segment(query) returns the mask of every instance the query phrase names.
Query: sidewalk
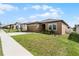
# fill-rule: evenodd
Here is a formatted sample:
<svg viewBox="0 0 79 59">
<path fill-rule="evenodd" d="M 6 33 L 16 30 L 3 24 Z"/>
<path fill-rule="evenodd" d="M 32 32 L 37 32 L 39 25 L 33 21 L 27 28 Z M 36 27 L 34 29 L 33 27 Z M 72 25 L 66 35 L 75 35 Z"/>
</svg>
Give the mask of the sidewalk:
<svg viewBox="0 0 79 59">
<path fill-rule="evenodd" d="M 17 42 L 7 34 L 2 30 L 1 29 L 0 33 L 2 45 L 3 55 L 6 56 L 34 56 L 32 54 L 23 47 Z"/>
</svg>

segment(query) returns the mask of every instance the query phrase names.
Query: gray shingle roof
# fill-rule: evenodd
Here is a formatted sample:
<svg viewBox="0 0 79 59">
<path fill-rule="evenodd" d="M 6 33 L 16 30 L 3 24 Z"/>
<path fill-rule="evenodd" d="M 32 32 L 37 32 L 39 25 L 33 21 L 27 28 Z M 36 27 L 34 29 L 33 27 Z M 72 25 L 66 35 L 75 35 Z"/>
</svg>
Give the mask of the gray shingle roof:
<svg viewBox="0 0 79 59">
<path fill-rule="evenodd" d="M 45 22 L 56 21 L 60 19 L 58 19 L 47 19 L 40 22 Z"/>
</svg>

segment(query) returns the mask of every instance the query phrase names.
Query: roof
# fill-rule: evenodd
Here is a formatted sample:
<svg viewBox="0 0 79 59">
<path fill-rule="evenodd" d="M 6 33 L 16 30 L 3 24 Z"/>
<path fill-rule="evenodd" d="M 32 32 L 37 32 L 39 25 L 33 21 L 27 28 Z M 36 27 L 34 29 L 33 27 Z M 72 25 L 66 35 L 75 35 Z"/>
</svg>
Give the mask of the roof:
<svg viewBox="0 0 79 59">
<path fill-rule="evenodd" d="M 70 27 L 64 20 L 58 19 L 45 19 L 47 20 L 43 20 L 39 22 L 38 21 L 34 22 L 24 23 L 19 23 L 22 24 L 37 24 L 48 23 L 57 22 L 61 22 L 68 26 L 69 27 Z M 13 24 L 12 23 L 12 25 L 13 25 Z"/>
<path fill-rule="evenodd" d="M 37 22 L 39 21 L 35 22 L 23 23 L 21 24 L 39 24 L 46 23 L 57 22 L 62 22 L 69 27 L 70 27 L 64 20 L 58 19 L 45 19 L 47 20 L 43 20 L 39 22 Z"/>
<path fill-rule="evenodd" d="M 47 22 L 52 21 L 56 21 L 58 19 L 47 19 L 45 20 L 40 21 L 43 22 Z"/>
<path fill-rule="evenodd" d="M 40 22 L 29 22 L 31 23 L 26 23 L 29 24 L 43 24 Z"/>
<path fill-rule="evenodd" d="M 69 26 L 64 20 L 58 19 L 47 19 L 40 22 L 45 23 L 57 22 L 62 22 L 69 27 Z"/>
</svg>

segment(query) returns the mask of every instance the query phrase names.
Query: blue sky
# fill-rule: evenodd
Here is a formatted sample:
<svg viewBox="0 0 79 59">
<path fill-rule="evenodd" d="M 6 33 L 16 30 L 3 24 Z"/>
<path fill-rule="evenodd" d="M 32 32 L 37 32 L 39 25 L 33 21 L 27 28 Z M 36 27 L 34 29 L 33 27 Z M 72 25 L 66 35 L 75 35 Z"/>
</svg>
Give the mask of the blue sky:
<svg viewBox="0 0 79 59">
<path fill-rule="evenodd" d="M 8 4 L 1 3 L 0 6 L 0 22 L 3 24 L 9 24 L 17 22 L 31 22 L 44 20 L 49 18 L 56 19 L 61 19 L 65 21 L 67 23 L 72 27 L 76 24 L 79 24 L 79 4 L 77 3 L 38 3 L 40 4 L 36 3 L 6 3 Z"/>
</svg>

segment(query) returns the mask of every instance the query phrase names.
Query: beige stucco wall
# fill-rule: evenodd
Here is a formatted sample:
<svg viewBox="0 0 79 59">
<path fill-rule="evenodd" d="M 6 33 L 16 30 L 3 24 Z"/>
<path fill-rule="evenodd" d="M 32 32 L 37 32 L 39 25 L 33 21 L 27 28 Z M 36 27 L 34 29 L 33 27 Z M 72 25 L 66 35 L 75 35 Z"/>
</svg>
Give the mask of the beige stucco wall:
<svg viewBox="0 0 79 59">
<path fill-rule="evenodd" d="M 62 34 L 63 35 L 64 33 L 65 35 L 68 30 L 67 24 L 66 26 L 64 23 L 60 22 L 52 22 L 57 24 L 57 28 L 56 33 L 58 34 Z M 51 23 L 45 23 L 45 29 L 48 30 L 49 30 L 49 29 L 48 25 Z"/>
<path fill-rule="evenodd" d="M 56 24 L 57 24 L 57 30 L 55 32 L 58 34 L 62 34 L 62 28 L 61 24 L 62 26 L 61 22 L 52 22 Z M 48 30 L 49 30 L 49 24 L 51 23 L 45 23 L 45 29 Z"/>
<path fill-rule="evenodd" d="M 58 34 L 62 34 L 62 26 L 61 22 L 57 22 L 57 32 Z"/>
<path fill-rule="evenodd" d="M 62 24 L 62 35 L 67 33 L 68 31 L 68 29 L 67 24 L 66 26 L 63 22 Z"/>
<path fill-rule="evenodd" d="M 16 25 L 14 25 L 14 29 L 16 29 Z"/>
<path fill-rule="evenodd" d="M 41 31 L 42 27 L 41 29 L 41 24 L 28 24 L 27 27 L 27 31 L 37 32 Z"/>
<path fill-rule="evenodd" d="M 23 24 L 21 25 L 22 27 L 22 31 L 27 31 L 27 24 Z"/>
</svg>

